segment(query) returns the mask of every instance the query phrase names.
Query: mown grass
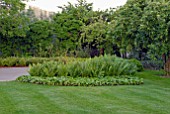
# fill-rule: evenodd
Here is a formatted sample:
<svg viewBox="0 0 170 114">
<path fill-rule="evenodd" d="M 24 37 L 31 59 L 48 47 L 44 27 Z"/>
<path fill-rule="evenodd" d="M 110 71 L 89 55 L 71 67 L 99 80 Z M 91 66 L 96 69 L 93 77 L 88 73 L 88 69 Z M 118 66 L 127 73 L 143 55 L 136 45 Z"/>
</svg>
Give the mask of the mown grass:
<svg viewBox="0 0 170 114">
<path fill-rule="evenodd" d="M 158 75 L 162 72 L 156 71 L 146 71 L 136 74 L 140 77 L 144 78 L 145 85 L 131 86 L 133 85 L 123 86 L 109 86 L 87 87 L 73 87 L 55 86 L 39 85 L 26 83 L 14 82 L 0 82 L 0 114 L 170 114 L 170 78 L 162 78 Z"/>
</svg>

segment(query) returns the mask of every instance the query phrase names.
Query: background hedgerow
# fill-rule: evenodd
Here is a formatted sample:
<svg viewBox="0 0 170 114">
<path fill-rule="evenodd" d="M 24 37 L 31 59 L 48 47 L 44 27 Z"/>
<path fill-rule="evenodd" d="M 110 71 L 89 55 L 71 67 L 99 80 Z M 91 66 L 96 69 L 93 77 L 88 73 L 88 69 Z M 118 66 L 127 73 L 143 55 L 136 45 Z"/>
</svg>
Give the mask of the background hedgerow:
<svg viewBox="0 0 170 114">
<path fill-rule="evenodd" d="M 23 66 L 28 66 L 34 64 L 42 63 L 51 61 L 55 61 L 62 62 L 66 64 L 70 62 L 76 61 L 79 60 L 77 61 L 82 61 L 86 60 L 86 58 L 82 58 L 66 57 L 53 57 L 49 58 L 41 57 L 8 57 L 4 58 L 0 58 L 0 67 L 8 67 Z"/>
</svg>

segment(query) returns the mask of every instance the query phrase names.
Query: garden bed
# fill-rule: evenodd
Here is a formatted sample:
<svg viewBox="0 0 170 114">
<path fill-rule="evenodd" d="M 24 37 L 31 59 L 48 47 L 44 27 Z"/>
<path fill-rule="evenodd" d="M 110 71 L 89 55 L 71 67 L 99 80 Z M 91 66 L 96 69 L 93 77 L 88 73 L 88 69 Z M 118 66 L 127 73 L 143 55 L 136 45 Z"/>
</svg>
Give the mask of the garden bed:
<svg viewBox="0 0 170 114">
<path fill-rule="evenodd" d="M 65 63 L 61 61 L 51 61 L 30 65 L 29 70 L 29 72 L 30 76 L 22 76 L 18 78 L 17 77 L 17 81 L 24 82 L 39 84 L 51 85 L 66 86 L 103 86 L 124 85 L 138 85 L 143 84 L 143 79 L 137 78 L 134 74 L 139 71 L 143 70 L 143 68 L 141 64 L 136 60 L 130 60 L 119 58 L 115 56 L 110 56 L 107 55 L 103 56 L 92 58 L 87 59 L 83 61 L 78 60 L 73 62 Z"/>
<path fill-rule="evenodd" d="M 44 77 L 28 76 L 20 76 L 22 77 L 18 77 L 16 80 L 20 82 L 24 82 L 38 84 L 48 85 L 65 86 L 107 86 L 124 85 L 139 85 L 144 83 L 142 78 L 134 77 L 125 76 L 117 77 L 109 77 L 111 76 L 103 77 L 97 77 L 93 78 L 85 77 L 78 77 L 76 78 L 63 76 L 61 77 Z"/>
</svg>

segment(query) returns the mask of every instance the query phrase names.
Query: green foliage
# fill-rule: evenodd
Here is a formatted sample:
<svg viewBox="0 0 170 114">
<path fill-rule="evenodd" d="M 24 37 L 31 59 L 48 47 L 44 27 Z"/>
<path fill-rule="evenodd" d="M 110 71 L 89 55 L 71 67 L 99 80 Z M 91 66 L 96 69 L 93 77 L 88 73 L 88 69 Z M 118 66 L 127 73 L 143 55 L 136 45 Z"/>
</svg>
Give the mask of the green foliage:
<svg viewBox="0 0 170 114">
<path fill-rule="evenodd" d="M 65 52 L 72 50 L 76 50 L 78 48 L 79 44 L 79 39 L 81 32 L 80 32 L 82 25 L 83 27 L 86 23 L 86 20 L 88 20 L 87 16 L 90 11 L 92 11 L 92 4 L 88 3 L 84 0 L 80 0 L 77 2 L 79 3 L 74 5 L 70 3 L 66 6 L 60 7 L 58 7 L 62 9 L 62 11 L 61 13 L 57 13 L 53 18 L 53 22 L 52 20 L 53 26 L 53 31 L 56 36 L 58 48 L 58 50 L 63 50 Z"/>
<path fill-rule="evenodd" d="M 27 53 L 34 54 L 36 56 L 46 57 L 49 56 L 49 57 L 53 56 L 53 52 L 54 54 L 56 50 L 54 48 L 54 43 L 55 43 L 53 38 L 52 37 L 52 27 L 50 22 L 45 20 L 40 20 L 42 21 L 37 21 L 33 23 L 32 22 L 29 26 L 30 30 L 27 33 L 27 39 L 28 37 L 27 43 L 29 44 L 27 49 Z"/>
<path fill-rule="evenodd" d="M 127 4 L 122 7 L 114 12 L 113 14 L 114 18 L 111 22 L 109 26 L 108 37 L 112 38 L 113 39 L 113 43 L 119 47 L 120 48 L 120 52 L 123 54 L 127 52 L 132 51 L 129 47 L 133 47 L 134 45 L 135 39 L 135 35 L 137 34 L 133 34 L 137 31 L 140 18 L 141 14 L 140 4 L 138 2 L 140 1 L 137 1 L 133 3 L 132 4 L 129 0 L 127 3 Z"/>
<path fill-rule="evenodd" d="M 85 0 L 76 0 L 79 2 L 77 4 L 73 4 L 69 2 L 68 5 L 61 6 L 62 12 L 58 12 L 50 21 L 42 20 L 37 21 L 33 20 L 31 23 L 28 19 L 29 16 L 34 17 L 33 13 L 30 9 L 25 15 L 22 11 L 24 8 L 24 4 L 19 0 L 1 0 L 0 15 L 1 13 L 0 22 L 0 43 L 1 41 L 0 50 L 0 56 L 4 57 L 11 56 L 32 56 L 51 57 L 65 55 L 69 56 L 82 57 L 89 57 L 93 50 L 101 48 L 105 50 L 103 51 L 108 54 L 120 53 L 122 57 L 126 57 L 127 53 L 131 53 L 135 52 L 139 53 L 139 58 L 141 59 L 140 53 L 144 50 L 146 50 L 146 53 L 151 55 L 152 58 L 160 57 L 164 53 L 168 53 L 170 49 L 170 15 L 170 2 L 167 0 L 128 0 L 125 5 L 116 9 L 112 9 L 104 11 L 93 11 L 93 4 L 89 3 Z M 24 62 L 21 64 L 25 64 Z"/>
<path fill-rule="evenodd" d="M 62 8 L 61 6 L 62 12 L 55 15 L 52 22 L 54 27 L 53 31 L 56 36 L 57 42 L 57 50 L 63 50 L 63 52 L 72 52 L 76 53 L 71 55 L 81 57 L 89 57 L 90 53 L 90 51 L 94 48 L 107 48 L 107 50 L 109 50 L 108 45 L 109 44 L 107 43 L 112 44 L 110 39 L 106 39 L 107 25 L 106 18 L 107 18 L 109 14 L 103 11 L 93 11 L 93 7 L 92 3 L 87 3 L 86 0 L 78 0 L 78 3 L 74 5 L 69 2 L 67 6 L 65 4 Z M 84 51 L 87 53 L 82 53 L 82 51 Z M 90 49 L 89 50 L 89 51 L 86 50 Z M 111 45 L 109 46 L 112 47 Z"/>
<path fill-rule="evenodd" d="M 0 62 L 1 60 L 0 65 L 1 66 L 9 66 L 7 67 L 11 66 L 15 66 L 17 64 L 18 60 L 17 58 L 11 59 L 13 58 L 8 58 L 2 59 L 1 57 Z"/>
<path fill-rule="evenodd" d="M 157 61 L 153 60 L 144 60 L 146 61 L 141 61 L 142 64 L 145 69 L 156 70 L 160 70 L 164 68 L 164 66 L 163 61 L 158 60 L 160 61 L 156 60 Z"/>
<path fill-rule="evenodd" d="M 87 58 L 91 57 L 90 56 L 90 49 L 89 48 L 81 49 L 82 48 L 78 49 L 75 53 L 76 53 L 76 57 Z"/>
<path fill-rule="evenodd" d="M 30 65 L 29 69 L 30 67 L 29 74 L 33 76 L 33 75 L 37 76 L 48 77 L 57 76 L 57 74 L 58 68 L 57 70 L 59 63 L 60 62 L 49 61 L 51 62 L 46 62 L 42 63 L 44 65 L 39 64 L 41 63 L 31 65 Z"/>
<path fill-rule="evenodd" d="M 136 59 L 130 59 L 129 61 L 134 63 L 137 67 L 137 71 L 143 71 L 144 69 L 142 63 Z"/>
<path fill-rule="evenodd" d="M 170 11 L 170 2 L 162 1 L 161 0 L 159 1 L 150 2 L 146 8 L 144 10 L 143 16 L 141 19 L 140 29 L 143 34 L 147 37 L 147 38 L 144 40 L 148 42 L 148 48 L 150 49 L 149 51 L 152 55 L 157 56 L 157 55 L 161 55 L 168 52 L 170 49 L 170 15 L 169 17 Z"/>
<path fill-rule="evenodd" d="M 142 78 L 132 77 L 126 77 L 128 76 L 113 78 L 115 77 L 104 77 L 96 78 L 80 77 L 75 78 L 71 77 L 63 77 L 65 76 L 59 77 L 45 77 L 47 78 L 32 76 L 22 76 L 20 77 L 19 77 L 15 80 L 22 82 L 32 83 L 37 84 L 49 85 L 66 86 L 107 86 L 124 85 L 139 85 L 144 83 Z"/>
<path fill-rule="evenodd" d="M 150 54 L 158 56 L 160 56 L 164 53 L 167 53 L 170 49 L 169 44 L 170 34 L 169 36 L 170 26 L 170 15 L 169 17 L 170 9 L 170 3 L 169 1 L 161 0 L 128 0 L 126 4 L 122 7 L 117 10 L 113 13 L 114 17 L 110 25 L 110 28 L 108 32 L 108 37 L 112 37 L 113 39 L 114 44 L 115 44 L 119 47 L 122 54 L 127 52 L 136 51 L 140 53 L 143 49 L 147 49 Z"/>
<path fill-rule="evenodd" d="M 81 44 L 86 44 L 87 42 L 88 47 L 92 47 L 90 48 L 94 47 L 101 48 L 103 47 L 102 43 L 106 42 L 110 42 L 110 40 L 108 39 L 106 39 L 107 25 L 107 23 L 100 19 L 99 18 L 97 22 L 94 22 L 86 26 L 83 26 L 81 32 L 82 32 L 80 40 Z"/>
<path fill-rule="evenodd" d="M 34 65 L 38 63 L 40 63 L 52 61 L 60 62 L 66 64 L 71 62 L 79 60 L 77 61 L 84 61 L 87 59 L 85 58 L 81 58 L 65 57 L 60 57 L 50 58 L 34 57 L 26 57 L 28 58 L 20 57 L 8 57 L 6 58 L 0 58 L 0 67 L 6 67 L 21 66 L 28 66 L 34 64 Z"/>
<path fill-rule="evenodd" d="M 80 62 L 75 62 L 69 65 L 69 72 L 70 76 L 77 77 L 92 77 L 107 76 L 111 76 L 128 75 L 133 75 L 136 71 L 136 66 L 133 64 L 127 61 L 120 58 L 117 58 L 113 56 L 106 56 L 102 57 L 102 56 L 100 57 L 96 57 L 92 59 L 87 59 L 86 61 Z"/>
<path fill-rule="evenodd" d="M 0 1 L 0 15 L 1 13 L 0 22 L 0 27 L 1 25 L 0 33 L 0 43 L 1 41 L 0 50 L 0 56 L 4 57 L 15 56 L 46 56 L 50 57 L 56 55 L 56 51 L 54 46 L 52 42 L 53 39 L 51 33 L 51 26 L 49 21 L 40 21 L 42 20 L 36 21 L 29 21 L 29 17 L 24 14 L 25 5 L 19 0 L 4 0 Z"/>
<path fill-rule="evenodd" d="M 44 63 L 31 66 L 30 67 L 30 71 L 29 71 L 32 76 L 48 76 L 48 72 L 52 72 L 53 71 L 55 75 L 53 76 L 62 76 L 81 77 L 93 77 L 108 76 L 112 76 L 129 75 L 133 75 L 137 71 L 137 67 L 136 66 L 133 62 L 128 62 L 130 61 L 122 59 L 114 56 L 109 56 L 105 55 L 105 56 L 98 57 L 87 59 L 84 61 L 78 61 L 70 62 L 66 64 L 66 61 L 64 65 L 63 62 L 59 63 L 51 62 L 46 62 Z M 51 66 L 51 69 L 46 68 L 46 67 Z M 52 70 L 53 69 L 57 70 L 56 71 Z M 46 71 L 47 73 L 43 72 Z"/>
<path fill-rule="evenodd" d="M 8 57 L 6 58 L 0 58 L 0 66 L 5 67 L 21 66 L 29 66 L 27 65 L 32 64 L 35 63 L 33 64 L 39 63 L 43 63 L 41 62 L 46 60 L 43 58 L 27 58 L 13 57 Z"/>
<path fill-rule="evenodd" d="M 20 12 L 23 10 L 24 10 L 25 6 L 20 0 L 1 0 L 0 3 L 0 37 L 0 51 L 1 55 L 6 56 L 14 55 L 14 53 L 17 54 L 16 50 L 17 52 L 19 49 L 17 48 L 23 44 L 20 41 L 19 43 L 21 36 L 22 38 L 26 36 L 26 31 L 30 29 L 28 28 L 27 23 L 27 18 L 21 16 Z M 19 44 L 21 45 L 18 45 Z"/>
<path fill-rule="evenodd" d="M 28 60 L 25 58 L 9 57 L 7 58 L 0 58 L 0 67 L 9 67 L 22 66 L 27 66 L 26 63 Z"/>
<path fill-rule="evenodd" d="M 25 5 L 19 0 L 1 0 L 0 3 L 0 15 L 1 13 L 0 19 L 0 23 L 1 27 L 0 31 L 0 35 L 2 35 L 4 40 L 6 40 L 11 37 L 14 36 L 24 36 L 25 34 L 25 30 L 27 30 L 28 29 L 25 22 L 24 23 L 25 19 L 21 17 L 20 12 L 20 11 L 24 10 Z"/>
</svg>

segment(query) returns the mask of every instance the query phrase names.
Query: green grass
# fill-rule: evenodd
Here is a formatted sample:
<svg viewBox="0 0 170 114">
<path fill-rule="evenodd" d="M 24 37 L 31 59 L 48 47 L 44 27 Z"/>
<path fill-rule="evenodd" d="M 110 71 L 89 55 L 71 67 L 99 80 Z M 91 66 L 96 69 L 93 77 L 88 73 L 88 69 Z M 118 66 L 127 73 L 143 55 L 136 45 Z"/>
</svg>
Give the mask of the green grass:
<svg viewBox="0 0 170 114">
<path fill-rule="evenodd" d="M 0 114 L 170 114 L 170 78 L 161 78 L 157 75 L 161 73 L 157 71 L 146 71 L 137 74 L 138 76 L 144 78 L 144 85 L 130 86 L 132 85 L 126 86 L 114 86 L 82 87 L 75 87 L 53 86 L 39 85 L 26 83 L 14 82 L 0 82 Z"/>
</svg>

